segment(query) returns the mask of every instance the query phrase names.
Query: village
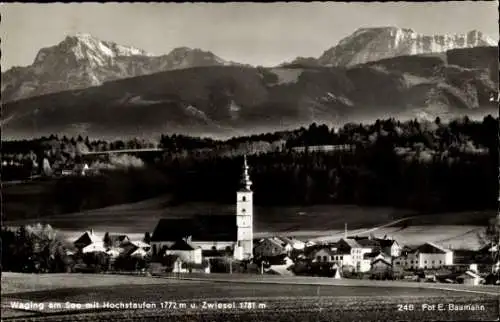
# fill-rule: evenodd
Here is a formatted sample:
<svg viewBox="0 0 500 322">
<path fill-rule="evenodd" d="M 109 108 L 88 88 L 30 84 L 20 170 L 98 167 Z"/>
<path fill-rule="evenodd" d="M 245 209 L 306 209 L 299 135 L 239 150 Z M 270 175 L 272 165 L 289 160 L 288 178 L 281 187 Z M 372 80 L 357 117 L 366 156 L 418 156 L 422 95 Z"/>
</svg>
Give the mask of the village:
<svg viewBox="0 0 500 322">
<path fill-rule="evenodd" d="M 323 276 L 339 279 L 344 278 L 398 280 L 425 282 L 456 283 L 473 285 L 498 283 L 499 261 L 494 261 L 498 246 L 490 243 L 477 250 L 451 250 L 431 242 L 411 247 L 401 244 L 389 236 L 377 237 L 372 233 L 367 236 L 350 236 L 346 228 L 343 237 L 334 242 L 323 242 L 302 240 L 293 236 L 272 236 L 264 238 L 253 238 L 253 195 L 248 165 L 245 156 L 240 189 L 237 193 L 236 215 L 211 214 L 207 215 L 196 215 L 191 218 L 177 218 L 161 219 L 152 233 L 146 232 L 142 240 L 132 240 L 125 234 L 107 234 L 99 238 L 91 228 L 73 242 L 74 250 L 68 254 L 77 258 L 73 271 L 88 271 L 96 268 L 100 271 L 118 272 L 131 271 L 153 274 L 188 273 L 271 274 L 293 276 Z"/>
</svg>

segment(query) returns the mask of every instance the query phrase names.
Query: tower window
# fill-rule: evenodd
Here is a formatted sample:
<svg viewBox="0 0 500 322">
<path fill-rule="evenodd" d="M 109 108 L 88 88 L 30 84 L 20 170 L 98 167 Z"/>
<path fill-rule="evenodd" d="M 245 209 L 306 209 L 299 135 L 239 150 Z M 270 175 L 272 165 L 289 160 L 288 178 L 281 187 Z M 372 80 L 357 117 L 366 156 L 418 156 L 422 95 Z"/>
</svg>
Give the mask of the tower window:
<svg viewBox="0 0 500 322">
<path fill-rule="evenodd" d="M 244 213 L 246 212 L 246 211 L 243 207 L 241 211 Z"/>
<path fill-rule="evenodd" d="M 246 201 L 246 196 L 243 196 L 242 199 L 242 201 Z"/>
</svg>

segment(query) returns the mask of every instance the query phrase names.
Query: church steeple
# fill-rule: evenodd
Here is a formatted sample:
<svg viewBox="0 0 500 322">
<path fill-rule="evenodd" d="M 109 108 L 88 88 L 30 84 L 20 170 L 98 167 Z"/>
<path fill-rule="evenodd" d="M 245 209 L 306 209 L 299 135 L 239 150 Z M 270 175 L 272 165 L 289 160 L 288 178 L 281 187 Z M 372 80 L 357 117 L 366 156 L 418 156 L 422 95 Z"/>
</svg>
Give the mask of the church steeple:
<svg viewBox="0 0 500 322">
<path fill-rule="evenodd" d="M 251 189 L 252 181 L 250 180 L 249 171 L 249 167 L 247 163 L 247 159 L 245 154 L 244 157 L 243 172 L 242 176 L 241 183 L 241 189 L 245 191 L 251 191 Z"/>
</svg>

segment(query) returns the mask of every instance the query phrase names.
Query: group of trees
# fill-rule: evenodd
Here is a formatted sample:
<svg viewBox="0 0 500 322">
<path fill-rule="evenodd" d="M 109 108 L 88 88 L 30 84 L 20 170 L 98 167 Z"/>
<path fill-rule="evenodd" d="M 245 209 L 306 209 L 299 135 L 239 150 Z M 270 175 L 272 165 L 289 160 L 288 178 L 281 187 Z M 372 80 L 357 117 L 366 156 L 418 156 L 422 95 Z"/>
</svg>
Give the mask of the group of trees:
<svg viewBox="0 0 500 322">
<path fill-rule="evenodd" d="M 466 117 L 445 124 L 438 117 L 434 122 L 413 120 L 402 122 L 393 119 L 379 120 L 372 124 L 347 124 L 341 128 L 330 128 L 325 125 L 312 124 L 308 128 L 235 138 L 223 141 L 174 135 L 160 137 L 159 146 L 165 151 L 138 156 L 145 160 L 146 166 L 132 171 L 121 171 L 101 177 L 73 178 L 61 180 L 55 185 L 53 202 L 58 204 L 54 211 L 69 212 L 140 200 L 168 193 L 172 194 L 176 202 L 195 201 L 215 201 L 233 203 L 241 171 L 241 154 L 248 154 L 256 203 L 262 205 L 282 205 L 324 203 L 353 204 L 412 208 L 424 211 L 450 211 L 460 209 L 480 209 L 496 207 L 498 192 L 498 119 L 488 116 L 481 121 L 473 121 Z M 32 157 L 42 152 L 54 158 L 61 157 L 78 158 L 66 152 L 81 144 L 92 150 L 125 148 L 128 143 L 105 143 L 101 141 L 91 142 L 86 139 L 53 138 L 3 144 L 7 154 L 24 153 Z M 319 145 L 345 145 L 355 146 L 353 151 L 317 152 L 297 152 L 291 147 Z M 138 140 L 134 140 L 135 147 L 146 147 Z"/>
<path fill-rule="evenodd" d="M 29 272 L 66 272 L 71 271 L 74 264 L 73 259 L 66 254 L 67 247 L 64 243 L 57 235 L 50 225 L 42 225 L 39 224 L 31 226 L 20 226 L 16 231 L 2 226 L 1 236 L 2 244 L 2 271 Z"/>
<path fill-rule="evenodd" d="M 1 265 L 1 271 L 7 271 L 33 273 L 56 273 L 80 271 L 89 272 L 96 272 L 107 271 L 111 269 L 124 271 L 131 270 L 140 270 L 149 266 L 151 258 L 147 256 L 143 258 L 127 256 L 119 256 L 113 260 L 109 255 L 104 252 L 79 253 L 74 247 L 60 238 L 55 230 L 49 225 L 36 224 L 32 225 L 21 226 L 14 230 L 7 227 L 2 227 L 1 234 L 1 256 L 2 260 Z M 145 235 L 145 240 L 150 237 Z"/>
</svg>

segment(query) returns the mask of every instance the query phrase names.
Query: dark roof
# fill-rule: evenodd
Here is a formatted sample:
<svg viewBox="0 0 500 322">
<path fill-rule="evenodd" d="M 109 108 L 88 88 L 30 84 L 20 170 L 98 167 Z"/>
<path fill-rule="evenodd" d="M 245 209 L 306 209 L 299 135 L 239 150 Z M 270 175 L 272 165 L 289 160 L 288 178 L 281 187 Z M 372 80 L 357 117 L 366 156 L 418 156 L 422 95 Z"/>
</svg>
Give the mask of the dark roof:
<svg viewBox="0 0 500 322">
<path fill-rule="evenodd" d="M 357 240 L 357 242 L 358 244 L 364 247 L 375 247 L 380 246 L 380 245 L 379 241 L 370 239 L 361 239 Z"/>
<path fill-rule="evenodd" d="M 73 244 L 76 246 L 80 246 L 87 245 L 91 244 L 93 242 L 88 233 L 89 232 L 86 232 L 80 236 Z"/>
<path fill-rule="evenodd" d="M 115 243 L 121 243 L 125 241 L 128 237 L 127 235 L 109 234 L 110 242 L 114 244 Z"/>
<path fill-rule="evenodd" d="M 380 262 L 384 263 L 389 266 L 391 266 L 393 265 L 386 260 L 382 258 L 379 258 L 375 260 L 371 263 L 372 266 L 376 263 L 380 261 Z"/>
<path fill-rule="evenodd" d="M 236 241 L 237 237 L 236 215 L 197 215 L 192 218 L 170 219 L 160 219 L 152 235 L 151 241 L 169 241 L 180 240 L 190 235 L 192 241 Z"/>
<path fill-rule="evenodd" d="M 197 248 L 184 240 L 178 240 L 170 247 L 168 248 L 171 250 L 193 250 Z"/>
<path fill-rule="evenodd" d="M 418 252 L 426 254 L 437 254 L 437 253 L 441 254 L 445 254 L 446 252 L 444 249 L 439 246 L 428 242 L 418 247 L 417 250 Z"/>
<path fill-rule="evenodd" d="M 397 241 L 390 239 L 376 239 L 379 243 L 380 246 L 385 248 L 386 247 L 390 247 Z"/>
</svg>

